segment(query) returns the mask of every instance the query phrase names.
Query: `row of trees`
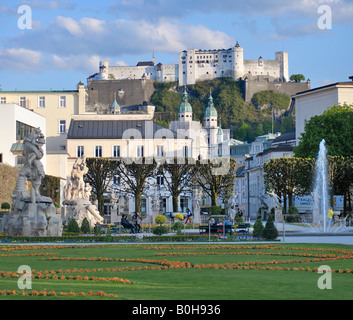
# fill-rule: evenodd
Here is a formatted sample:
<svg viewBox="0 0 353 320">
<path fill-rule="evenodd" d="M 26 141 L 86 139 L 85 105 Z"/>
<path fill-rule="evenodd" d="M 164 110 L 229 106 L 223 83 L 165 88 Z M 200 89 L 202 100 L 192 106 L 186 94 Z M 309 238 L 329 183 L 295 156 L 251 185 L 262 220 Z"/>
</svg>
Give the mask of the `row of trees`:
<svg viewBox="0 0 353 320">
<path fill-rule="evenodd" d="M 294 196 L 301 196 L 310 194 L 313 190 L 314 186 L 314 180 L 316 164 L 316 160 L 311 158 L 282 158 L 278 159 L 273 159 L 264 165 L 265 178 L 264 176 L 265 190 L 269 193 L 273 191 L 283 202 L 284 211 L 287 212 L 287 201 L 290 208 L 293 205 L 293 200 Z M 345 196 L 345 213 L 351 206 L 350 200 L 351 198 L 351 190 L 353 187 L 353 156 L 348 157 L 336 156 L 328 156 L 329 179 L 331 200 L 335 194 Z"/>
<path fill-rule="evenodd" d="M 112 178 L 116 177 L 120 180 L 119 188 L 122 193 L 132 195 L 135 200 L 135 211 L 141 215 L 141 203 L 144 192 L 149 186 L 149 179 L 152 178 L 162 177 L 166 188 L 173 200 L 173 210 L 178 212 L 179 200 L 180 194 L 194 188 L 200 188 L 211 197 L 212 205 L 216 205 L 219 196 L 227 200 L 233 189 L 236 176 L 236 165 L 234 160 L 229 158 L 216 161 L 210 161 L 204 162 L 186 158 L 178 158 L 166 159 L 158 162 L 154 159 L 145 158 L 133 159 L 118 159 L 88 158 L 86 162 L 89 169 L 88 173 L 85 177 L 85 181 L 91 185 L 93 194 L 97 197 L 99 211 L 103 213 L 104 207 L 104 196 L 112 182 Z"/>
</svg>

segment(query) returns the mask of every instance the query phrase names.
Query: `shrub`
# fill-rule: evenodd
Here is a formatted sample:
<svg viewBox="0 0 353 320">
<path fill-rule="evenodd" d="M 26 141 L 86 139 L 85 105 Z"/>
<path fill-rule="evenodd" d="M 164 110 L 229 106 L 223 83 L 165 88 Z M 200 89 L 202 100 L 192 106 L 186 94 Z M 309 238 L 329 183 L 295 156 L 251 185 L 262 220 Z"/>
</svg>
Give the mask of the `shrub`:
<svg viewBox="0 0 353 320">
<path fill-rule="evenodd" d="M 278 231 L 275 226 L 274 224 L 272 215 L 270 214 L 268 217 L 268 219 L 262 235 L 264 239 L 269 240 L 275 240 L 278 236 Z"/>
<path fill-rule="evenodd" d="M 5 210 L 9 210 L 11 207 L 9 203 L 7 202 L 5 202 L 1 204 L 1 209 Z"/>
<path fill-rule="evenodd" d="M 90 233 L 90 225 L 88 220 L 86 219 L 88 218 L 84 218 L 82 222 L 81 228 L 81 232 L 86 234 L 89 233 Z"/>
<path fill-rule="evenodd" d="M 163 226 L 159 225 L 161 226 L 156 226 L 153 230 L 153 234 L 158 235 L 167 234 L 168 232 L 168 228 L 167 226 Z"/>
<path fill-rule="evenodd" d="M 181 222 L 177 222 L 173 224 L 171 228 L 172 228 L 172 230 L 176 231 L 179 236 L 181 234 L 181 230 L 184 228 L 184 224 Z"/>
<path fill-rule="evenodd" d="M 176 214 L 175 218 L 181 220 L 185 219 L 184 218 L 184 215 L 179 213 L 177 214 Z"/>
<path fill-rule="evenodd" d="M 68 225 L 68 232 L 76 233 L 80 233 L 80 229 L 78 224 L 76 220 L 75 219 L 71 219 Z"/>
<path fill-rule="evenodd" d="M 210 210 L 210 214 L 213 215 L 221 215 L 222 211 L 222 209 L 218 206 L 213 205 Z"/>
<path fill-rule="evenodd" d="M 162 215 L 158 215 L 157 217 L 156 215 L 155 222 L 160 225 L 161 225 L 165 223 L 166 223 L 166 217 Z"/>
<path fill-rule="evenodd" d="M 296 207 L 292 206 L 291 206 L 288 211 L 288 214 L 293 214 L 294 215 L 299 213 L 298 209 Z"/>
<path fill-rule="evenodd" d="M 256 221 L 253 227 L 253 237 L 260 237 L 260 239 L 263 235 L 264 227 L 262 223 L 261 217 L 259 217 Z"/>
</svg>

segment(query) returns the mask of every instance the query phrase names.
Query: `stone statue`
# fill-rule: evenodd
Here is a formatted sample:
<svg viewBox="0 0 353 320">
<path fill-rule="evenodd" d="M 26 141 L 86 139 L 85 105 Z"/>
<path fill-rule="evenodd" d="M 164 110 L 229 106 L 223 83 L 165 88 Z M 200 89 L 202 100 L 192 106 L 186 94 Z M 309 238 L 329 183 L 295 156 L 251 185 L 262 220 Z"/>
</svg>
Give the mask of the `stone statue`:
<svg viewBox="0 0 353 320">
<path fill-rule="evenodd" d="M 93 228 L 97 223 L 100 224 L 104 221 L 96 207 L 90 202 L 92 188 L 89 184 L 84 182 L 84 177 L 88 172 L 85 155 L 83 157 L 76 159 L 72 169 L 70 177 L 64 193 L 65 199 L 62 210 L 62 217 L 66 226 L 72 218 L 81 226 L 85 217 L 89 221 L 90 227 Z"/>
<path fill-rule="evenodd" d="M 41 161 L 44 155 L 43 147 L 45 143 L 45 138 L 40 129 L 41 128 L 37 128 L 32 131 L 30 135 L 24 139 L 23 155 L 25 159 L 24 165 L 20 171 L 12 197 L 13 202 L 10 214 L 4 220 L 3 229 L 5 234 L 24 236 L 62 236 L 62 221 L 56 213 L 56 209 L 51 198 L 41 196 L 39 190 L 42 179 L 46 176 Z M 33 187 L 29 193 L 26 186 L 29 180 Z"/>
<path fill-rule="evenodd" d="M 85 185 L 83 177 L 88 173 L 88 169 L 86 165 L 86 159 L 84 155 L 82 158 L 78 158 L 75 162 L 71 173 L 71 177 L 69 181 L 69 183 L 65 188 L 65 199 L 67 200 L 71 200 L 76 199 L 85 198 L 85 188 L 91 188 L 86 185 Z"/>
</svg>

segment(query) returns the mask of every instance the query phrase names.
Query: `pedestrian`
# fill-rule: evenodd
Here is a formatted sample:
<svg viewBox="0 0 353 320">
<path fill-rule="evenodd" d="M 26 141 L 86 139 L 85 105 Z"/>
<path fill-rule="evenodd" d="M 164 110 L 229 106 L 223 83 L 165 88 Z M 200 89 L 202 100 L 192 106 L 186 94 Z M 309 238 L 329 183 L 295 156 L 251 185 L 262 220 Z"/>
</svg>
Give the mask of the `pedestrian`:
<svg viewBox="0 0 353 320">
<path fill-rule="evenodd" d="M 139 233 L 141 229 L 141 225 L 139 223 L 139 219 L 140 221 L 139 215 L 135 212 L 133 215 L 132 219 L 132 223 L 134 227 L 136 232 Z"/>
<path fill-rule="evenodd" d="M 333 218 L 334 214 L 333 209 L 334 208 L 330 207 L 328 213 L 328 225 L 331 225 Z"/>
<path fill-rule="evenodd" d="M 189 208 L 187 210 L 186 216 L 187 214 L 187 220 L 186 218 L 185 224 L 189 223 L 187 222 L 190 221 L 190 224 L 192 222 L 191 219 L 192 214 Z"/>
<path fill-rule="evenodd" d="M 131 231 L 131 233 L 135 233 L 135 229 L 134 225 L 130 223 L 127 219 L 127 215 L 125 214 L 122 215 L 121 224 L 124 228 L 132 230 Z"/>
</svg>

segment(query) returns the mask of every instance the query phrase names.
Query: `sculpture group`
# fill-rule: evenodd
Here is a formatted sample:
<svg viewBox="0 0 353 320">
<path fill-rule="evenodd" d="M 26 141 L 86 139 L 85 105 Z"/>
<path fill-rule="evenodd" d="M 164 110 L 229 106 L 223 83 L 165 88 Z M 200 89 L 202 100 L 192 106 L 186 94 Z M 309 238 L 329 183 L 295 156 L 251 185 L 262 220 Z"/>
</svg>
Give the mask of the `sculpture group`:
<svg viewBox="0 0 353 320">
<path fill-rule="evenodd" d="M 3 217 L 2 224 L 4 233 L 13 236 L 62 236 L 63 226 L 73 219 L 75 219 L 81 227 L 83 219 L 87 218 L 92 228 L 98 223 L 102 223 L 103 219 L 94 205 L 90 203 L 91 187 L 88 183 L 84 183 L 83 176 L 88 173 L 85 157 L 77 159 L 73 167 L 68 184 L 65 188 L 65 199 L 62 210 L 61 217 L 57 214 L 56 209 L 51 198 L 40 195 L 40 188 L 42 180 L 45 176 L 45 172 L 41 161 L 44 155 L 43 147 L 46 143 L 45 138 L 39 127 L 32 131 L 30 135 L 24 139 L 23 146 L 23 155 L 25 159 L 24 165 L 20 171 L 12 196 L 12 203 L 11 212 Z M 28 191 L 28 187 L 29 181 L 31 186 L 30 191 Z"/>
<path fill-rule="evenodd" d="M 5 215 L 2 222 L 4 233 L 14 236 L 62 236 L 62 219 L 56 214 L 56 208 L 53 203 L 51 198 L 41 196 L 39 189 L 41 185 L 42 179 L 46 176 L 41 161 L 44 155 L 43 147 L 45 144 L 45 137 L 39 128 L 35 128 L 29 136 L 24 139 L 23 154 L 25 161 L 24 165 L 20 171 L 12 197 L 13 202 L 10 214 Z M 26 185 L 29 180 L 32 186 L 29 193 Z"/>
<path fill-rule="evenodd" d="M 84 177 L 88 172 L 85 155 L 82 157 L 77 159 L 74 164 L 72 169 L 70 178 L 64 190 L 65 201 L 63 202 L 62 215 L 64 225 L 69 225 L 70 220 L 74 219 L 80 227 L 86 217 L 92 229 L 97 223 L 99 224 L 103 223 L 104 219 L 100 215 L 96 207 L 90 201 L 91 192 L 92 188 L 89 184 L 84 182 Z"/>
</svg>

